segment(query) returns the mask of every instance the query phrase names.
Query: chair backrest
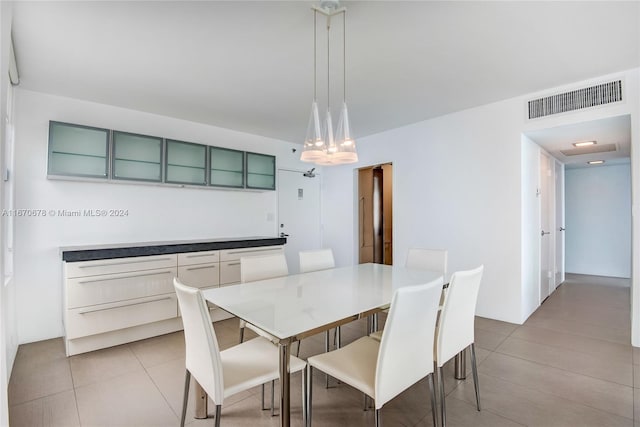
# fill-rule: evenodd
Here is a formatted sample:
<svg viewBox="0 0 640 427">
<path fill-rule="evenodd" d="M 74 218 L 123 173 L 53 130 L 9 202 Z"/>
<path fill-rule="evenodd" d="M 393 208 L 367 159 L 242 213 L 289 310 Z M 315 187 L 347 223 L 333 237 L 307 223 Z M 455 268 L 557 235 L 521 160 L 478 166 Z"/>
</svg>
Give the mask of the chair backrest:
<svg viewBox="0 0 640 427">
<path fill-rule="evenodd" d="M 300 251 L 299 254 L 300 272 L 302 273 L 333 268 L 335 267 L 335 263 L 332 250 L 330 249 L 320 249 L 322 250 Z"/>
<path fill-rule="evenodd" d="M 477 269 L 456 272 L 452 275 L 444 302 L 439 324 L 436 350 L 438 366 L 442 366 L 448 360 L 474 342 L 474 329 L 475 311 L 479 289 L 484 267 L 480 265 Z"/>
<path fill-rule="evenodd" d="M 186 357 L 185 365 L 187 369 L 217 405 L 222 405 L 224 396 L 224 382 L 221 358 L 216 336 L 212 324 L 207 305 L 199 289 L 183 285 L 178 279 L 174 277 L 174 286 L 178 299 L 184 330 Z"/>
<path fill-rule="evenodd" d="M 417 269 L 438 271 L 442 273 L 446 281 L 447 263 L 448 251 L 446 250 L 415 248 L 410 248 L 407 253 L 406 266 L 408 268 L 413 268 Z"/>
<path fill-rule="evenodd" d="M 433 352 L 436 320 L 443 281 L 441 277 L 427 284 L 400 288 L 394 294 L 380 343 L 376 370 L 375 387 L 375 401 L 376 409 L 380 409 L 384 404 L 429 374 L 434 371 L 433 358 Z"/>
<path fill-rule="evenodd" d="M 259 256 L 243 257 L 241 259 L 241 282 L 243 283 L 285 276 L 288 276 L 288 269 L 285 256 L 282 252 L 278 254 L 275 254 Z"/>
</svg>

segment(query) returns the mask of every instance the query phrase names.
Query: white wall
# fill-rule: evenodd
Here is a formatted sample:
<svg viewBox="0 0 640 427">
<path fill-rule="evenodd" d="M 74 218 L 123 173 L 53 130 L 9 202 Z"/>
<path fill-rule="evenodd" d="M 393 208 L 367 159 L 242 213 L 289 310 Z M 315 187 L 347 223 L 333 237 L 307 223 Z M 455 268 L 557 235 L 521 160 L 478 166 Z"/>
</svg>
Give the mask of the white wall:
<svg viewBox="0 0 640 427">
<path fill-rule="evenodd" d="M 485 273 L 479 297 L 477 314 L 511 322 L 521 322 L 520 297 L 520 131 L 521 116 L 518 102 L 507 101 L 453 114 L 360 139 L 358 143 L 359 163 L 354 165 L 325 168 L 323 202 L 324 233 L 323 244 L 336 250 L 337 263 L 350 263 L 357 258 L 357 213 L 356 168 L 388 162 L 393 162 L 394 264 L 403 264 L 409 247 L 447 248 L 449 252 L 449 272 L 485 264 Z"/>
<path fill-rule="evenodd" d="M 531 130 L 622 114 L 638 114 L 638 69 L 611 76 L 602 76 L 597 82 L 611 78 L 625 78 L 626 98 L 625 103 L 526 122 L 525 101 L 544 95 L 587 85 L 592 82 L 579 82 L 565 88 L 550 89 L 543 94 L 531 94 L 432 119 L 358 140 L 359 164 L 328 168 L 324 172 L 323 212 L 324 224 L 324 245 L 339 250 L 336 256 L 338 264 L 353 262 L 357 257 L 357 200 L 355 169 L 369 165 L 390 162 L 394 163 L 394 264 L 403 263 L 408 248 L 414 246 L 449 249 L 449 272 L 473 267 L 482 262 L 486 267 L 480 291 L 477 309 L 478 315 L 521 324 L 539 304 L 533 296 L 539 285 L 533 276 L 539 268 L 539 258 L 533 255 L 537 249 L 529 247 L 532 242 L 524 237 L 532 226 L 528 221 L 536 217 L 535 213 L 523 213 L 522 208 L 533 209 L 531 201 L 526 202 L 523 187 L 531 180 L 537 181 L 538 167 L 528 172 L 529 157 L 536 149 L 522 142 L 522 135 Z M 632 120 L 633 147 L 640 147 L 640 130 L 637 118 Z M 640 345 L 640 319 L 634 325 Z M 637 302 L 635 312 L 640 313 L 640 296 L 636 296 Z M 640 199 L 640 191 L 636 185 L 634 201 Z"/>
<path fill-rule="evenodd" d="M 17 350 L 17 334 L 15 314 L 15 290 L 13 281 L 6 282 L 0 279 L 0 426 L 8 426 L 8 381 Z M 12 16 L 12 6 L 10 2 L 0 2 L 0 165 L 4 164 L 5 160 L 6 132 L 5 121 L 10 108 L 8 104 L 10 85 L 8 77 L 10 40 Z M 5 275 L 4 268 L 4 249 L 6 238 L 4 229 L 0 235 L 0 278 L 4 279 Z M 0 209 L 4 208 L 5 181 L 0 180 Z"/>
<path fill-rule="evenodd" d="M 598 166 L 565 170 L 566 234 L 566 272 L 574 273 L 631 278 L 631 187 L 630 164 Z"/>
<path fill-rule="evenodd" d="M 46 175 L 48 120 L 54 120 L 146 134 L 276 155 L 278 167 L 300 169 L 306 167 L 298 161 L 299 153 L 292 153 L 293 144 L 186 121 L 109 106 L 18 89 L 16 95 L 16 208 L 53 210 L 64 209 L 128 209 L 128 217 L 101 218 L 91 217 L 20 217 L 16 219 L 15 271 L 18 305 L 18 332 L 20 344 L 63 335 L 61 265 L 59 247 L 68 245 L 252 236 L 276 236 L 277 196 L 275 191 L 258 192 L 164 187 L 155 185 L 137 185 L 47 180 Z"/>
</svg>

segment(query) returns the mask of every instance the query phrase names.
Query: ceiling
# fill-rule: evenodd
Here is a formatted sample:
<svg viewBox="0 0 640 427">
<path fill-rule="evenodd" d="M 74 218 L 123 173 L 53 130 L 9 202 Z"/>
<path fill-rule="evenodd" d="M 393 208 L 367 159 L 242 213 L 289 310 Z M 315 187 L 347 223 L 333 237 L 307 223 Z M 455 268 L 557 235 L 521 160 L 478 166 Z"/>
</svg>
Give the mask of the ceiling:
<svg viewBox="0 0 640 427">
<path fill-rule="evenodd" d="M 295 1 L 100 1 L 43 2 L 23 1 L 14 3 L 13 34 L 17 61 L 23 88 L 170 116 L 298 143 L 304 139 L 313 95 L 313 5 L 319 2 Z M 348 8 L 346 48 L 347 97 L 354 136 L 361 137 L 456 111 L 520 95 L 640 66 L 640 2 L 582 1 L 555 2 L 353 1 L 341 3 Z M 336 38 L 331 46 L 331 100 L 335 118 L 342 91 L 341 21 L 337 18 L 331 30 Z M 319 20 L 318 87 L 321 108 L 326 108 L 326 55 L 324 21 Z"/>
<path fill-rule="evenodd" d="M 547 151 L 554 157 L 564 163 L 566 168 L 572 168 L 589 167 L 588 161 L 604 160 L 606 162 L 601 166 L 614 164 L 629 163 L 631 140 L 631 120 L 629 115 L 609 118 L 540 130 L 527 133 L 528 137 Z M 561 151 L 568 152 L 579 150 L 572 144 L 586 141 L 595 141 L 597 147 L 603 147 L 611 144 L 615 146 L 615 151 L 574 155 L 566 155 Z M 601 167 L 599 165 L 590 167 Z"/>
</svg>

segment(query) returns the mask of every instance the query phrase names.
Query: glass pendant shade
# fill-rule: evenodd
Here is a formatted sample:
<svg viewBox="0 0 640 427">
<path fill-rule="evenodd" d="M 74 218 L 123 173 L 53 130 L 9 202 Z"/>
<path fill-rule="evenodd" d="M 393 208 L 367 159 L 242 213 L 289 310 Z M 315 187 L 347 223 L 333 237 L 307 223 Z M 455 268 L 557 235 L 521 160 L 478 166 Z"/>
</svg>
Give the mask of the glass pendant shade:
<svg viewBox="0 0 640 427">
<path fill-rule="evenodd" d="M 317 102 L 314 100 L 312 104 L 311 112 L 308 125 L 306 138 L 305 139 L 302 153 L 300 159 L 306 162 L 316 162 L 324 157 L 325 145 L 321 131 L 321 127 L 320 122 Z"/>
<path fill-rule="evenodd" d="M 316 164 L 321 165 L 331 165 L 335 164 L 335 159 L 334 157 L 337 151 L 337 147 L 335 143 L 333 132 L 333 128 L 331 114 L 329 110 L 327 110 L 326 120 L 324 125 L 323 132 L 323 138 L 325 143 L 323 153 L 323 157 L 315 161 Z"/>
<path fill-rule="evenodd" d="M 346 102 L 343 102 L 342 108 L 337 127 L 335 139 L 336 148 L 337 148 L 335 155 L 336 163 L 354 163 L 358 161 L 355 140 L 352 138 Z"/>
</svg>

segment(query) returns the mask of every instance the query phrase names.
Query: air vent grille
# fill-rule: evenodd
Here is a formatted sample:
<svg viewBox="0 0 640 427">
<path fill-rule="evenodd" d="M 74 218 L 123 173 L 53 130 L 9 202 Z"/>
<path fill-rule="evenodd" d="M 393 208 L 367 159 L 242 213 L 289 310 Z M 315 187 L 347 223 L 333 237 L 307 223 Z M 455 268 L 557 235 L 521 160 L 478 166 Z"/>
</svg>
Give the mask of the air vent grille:
<svg viewBox="0 0 640 427">
<path fill-rule="evenodd" d="M 617 102 L 622 100 L 622 81 L 618 80 L 590 87 L 528 101 L 528 115 L 529 119 L 533 119 L 561 113 L 571 111 Z"/>
</svg>

